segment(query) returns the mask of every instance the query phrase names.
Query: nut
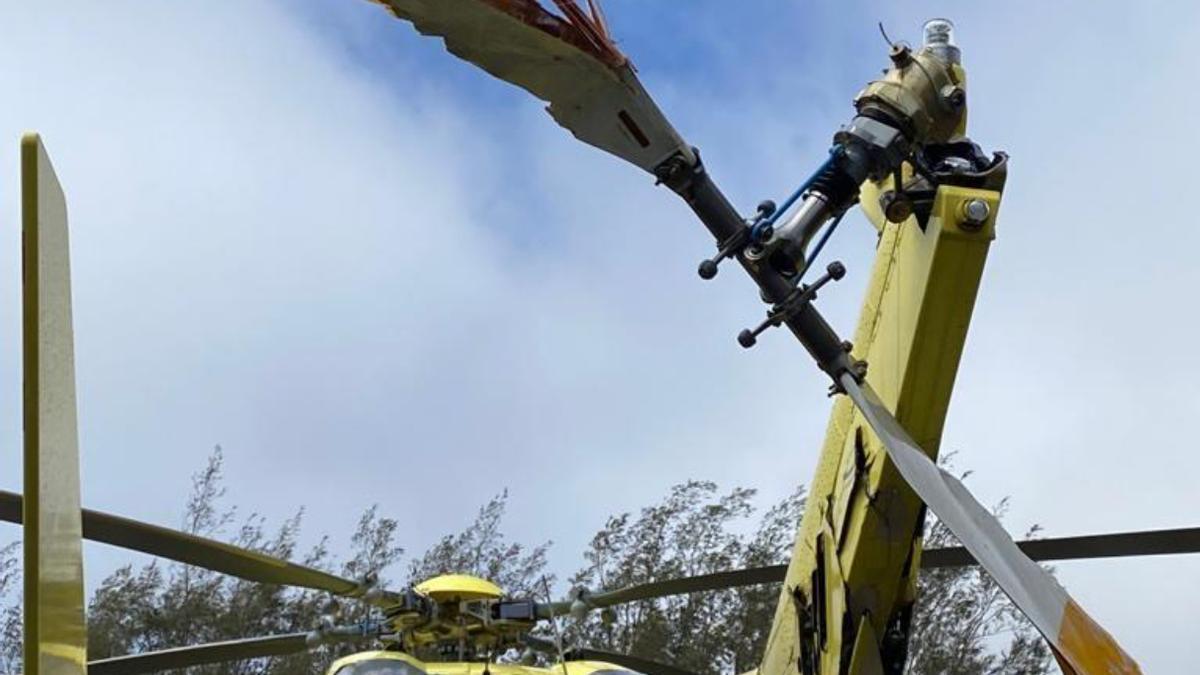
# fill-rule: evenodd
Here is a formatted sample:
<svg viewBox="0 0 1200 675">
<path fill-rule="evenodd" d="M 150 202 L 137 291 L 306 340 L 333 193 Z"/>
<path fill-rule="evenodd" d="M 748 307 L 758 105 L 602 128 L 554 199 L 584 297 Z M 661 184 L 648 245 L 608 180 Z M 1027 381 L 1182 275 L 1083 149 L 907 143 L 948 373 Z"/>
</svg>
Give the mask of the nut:
<svg viewBox="0 0 1200 675">
<path fill-rule="evenodd" d="M 982 199 L 975 198 L 967 201 L 962 205 L 961 214 L 962 220 L 961 225 L 963 229 L 972 230 L 978 230 L 985 224 L 990 214 L 990 207 L 988 203 Z"/>
<path fill-rule="evenodd" d="M 905 194 L 889 190 L 881 195 L 879 201 L 880 207 L 886 219 L 893 223 L 901 223 L 908 219 L 913 213 L 914 206 L 911 199 Z"/>
</svg>

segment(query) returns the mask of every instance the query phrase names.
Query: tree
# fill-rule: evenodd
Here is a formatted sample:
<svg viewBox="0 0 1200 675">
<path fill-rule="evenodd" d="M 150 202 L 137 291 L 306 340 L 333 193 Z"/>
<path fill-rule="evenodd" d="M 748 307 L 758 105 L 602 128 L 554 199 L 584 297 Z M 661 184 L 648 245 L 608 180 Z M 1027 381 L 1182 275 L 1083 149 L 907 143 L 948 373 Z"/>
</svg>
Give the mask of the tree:
<svg viewBox="0 0 1200 675">
<path fill-rule="evenodd" d="M 374 610 L 362 603 L 333 600 L 325 593 L 242 581 L 202 569 L 157 561 L 122 567 L 101 582 L 89 603 L 89 657 L 99 658 L 219 640 L 312 630 L 324 615 L 333 613 L 341 624 L 364 620 Z M 611 516 L 583 552 L 584 565 L 568 582 L 597 591 L 660 580 L 786 562 L 805 501 L 800 487 L 755 519 L 754 490 L 742 488 L 721 491 L 714 482 L 689 481 L 672 487 L 661 501 L 637 512 Z M 780 591 L 775 584 L 630 603 L 567 625 L 565 642 L 628 652 L 702 673 L 742 672 L 754 667 L 763 653 Z M 1048 649 L 1029 623 L 1015 610 L 987 575 L 977 568 L 953 568 L 923 572 L 911 632 L 909 672 L 916 674 L 993 675 L 1052 673 Z M 303 552 L 298 545 L 304 513 L 302 508 L 273 530 L 257 513 L 243 517 L 224 504 L 223 455 L 217 446 L 203 469 L 195 474 L 181 525 L 183 530 L 322 569 L 337 569 L 348 578 L 378 577 L 385 587 L 406 553 L 398 543 L 399 523 L 372 506 L 360 516 L 345 559 L 331 553 L 327 536 Z M 443 573 L 466 573 L 493 580 L 512 596 L 542 599 L 553 578 L 546 567 L 549 542 L 530 547 L 505 537 L 502 529 L 509 494 L 504 491 L 486 502 L 463 530 L 445 535 L 425 552 L 407 561 L 405 583 L 413 584 Z M 21 619 L 18 542 L 0 549 L 0 673 L 21 672 Z M 362 645 L 331 645 L 304 654 L 188 669 L 188 675 L 320 675 L 332 660 Z M 954 545 L 953 537 L 942 524 L 931 518 L 925 539 L 928 547 Z"/>
<path fill-rule="evenodd" d="M 1052 672 L 1051 655 L 1046 644 L 1032 625 L 1007 598 L 993 579 L 978 566 L 924 570 L 918 580 L 918 599 L 911 630 L 908 671 L 914 675 L 938 675 L 944 673 L 967 675 L 1038 675 Z M 929 548 L 956 546 L 960 543 L 944 524 L 930 517 L 924 544 Z M 1000 518 L 1007 510 L 1007 499 L 992 510 Z M 997 652 L 992 647 L 1002 638 L 1009 642 Z M 1041 529 L 1035 526 L 1026 533 L 1026 539 L 1034 537 Z"/>
<path fill-rule="evenodd" d="M 492 498 L 480 508 L 474 522 L 460 532 L 446 535 L 421 556 L 410 561 L 408 572 L 409 582 L 414 584 L 439 575 L 454 573 L 472 575 L 493 581 L 512 596 L 539 597 L 544 594 L 542 583 L 553 584 L 554 577 L 546 573 L 547 562 L 546 555 L 551 545 L 549 541 L 530 548 L 516 542 L 507 540 L 500 529 L 506 511 L 508 494 L 506 490 Z"/>
<path fill-rule="evenodd" d="M 21 542 L 17 541 L 0 548 L 0 602 L 4 606 L 0 611 L 0 671 L 6 675 L 20 673 L 22 669 L 23 645 L 23 620 L 21 590 L 21 572 L 18 558 Z"/>
<path fill-rule="evenodd" d="M 586 565 L 571 578 L 571 583 L 598 591 L 686 576 L 701 575 L 749 565 L 775 564 L 786 555 L 803 502 L 802 489 L 770 510 L 750 537 L 736 534 L 733 528 L 752 513 L 753 490 L 738 488 L 722 494 L 714 482 L 690 481 L 674 486 L 661 503 L 644 508 L 636 519 L 625 513 L 609 519 L 584 552 Z M 777 589 L 749 588 L 686 595 L 624 604 L 607 613 L 594 613 L 571 629 L 570 638 L 574 643 L 594 645 L 666 662 L 700 673 L 727 672 L 756 664 L 773 612 Z"/>
<path fill-rule="evenodd" d="M 89 657 L 95 659 L 192 644 L 261 635 L 312 630 L 317 626 L 325 595 L 273 585 L 252 583 L 199 568 L 155 560 L 136 570 L 129 564 L 102 581 L 89 604 Z M 301 556 L 296 551 L 303 513 L 300 509 L 271 533 L 263 517 L 254 513 L 242 519 L 233 536 L 227 536 L 228 527 L 239 521 L 236 510 L 222 505 L 225 492 L 222 482 L 223 454 L 217 446 L 203 470 L 193 476 L 193 487 L 185 508 L 182 529 L 192 535 L 231 540 L 235 545 L 276 557 L 296 559 L 313 566 L 332 565 L 324 540 Z M 285 659 L 267 659 L 189 669 L 190 673 L 242 675 L 248 673 L 320 672 L 318 657 L 328 656 L 325 647 L 320 653 Z M 377 538 L 355 537 L 353 560 L 364 570 L 392 562 L 399 552 L 386 546 L 379 547 Z M 366 526 L 382 532 L 385 539 L 393 534 L 396 524 L 365 517 Z"/>
<path fill-rule="evenodd" d="M 677 577 L 711 573 L 738 567 L 754 567 L 785 563 L 790 555 L 795 529 L 805 504 L 802 487 L 768 510 L 752 532 L 738 535 L 733 526 L 750 514 L 753 490 L 735 489 L 722 495 L 713 483 L 692 481 L 675 486 L 661 503 L 642 510 L 636 519 L 627 513 L 609 519 L 584 554 L 586 565 L 570 579 L 574 584 L 600 591 Z M 779 593 L 778 584 L 757 586 L 631 603 L 605 615 L 596 612 L 570 630 L 573 643 L 625 652 L 676 665 L 698 673 L 736 673 L 755 668 L 764 650 Z M 1049 651 L 1030 623 L 1017 611 L 987 574 L 976 566 L 926 571 L 919 580 L 919 601 L 912 621 L 908 672 L 923 675 L 1039 675 L 1051 672 Z M 931 548 L 957 544 L 943 524 L 931 518 L 925 544 Z M 1003 516 L 1004 503 L 995 512 Z"/>
<path fill-rule="evenodd" d="M 153 561 L 137 569 L 128 564 L 105 579 L 96 590 L 89 607 L 89 657 L 94 659 L 197 643 L 316 629 L 324 615 L 334 616 L 338 623 L 355 623 L 371 618 L 373 609 L 364 603 L 331 599 L 326 593 L 244 581 L 199 568 Z M 218 445 L 202 470 L 193 476 L 192 490 L 185 505 L 182 530 L 200 536 L 229 541 L 235 545 L 321 569 L 339 569 L 342 576 L 353 579 L 375 579 L 383 587 L 393 586 L 388 576 L 402 561 L 405 551 L 397 542 L 399 520 L 382 515 L 377 505 L 369 508 L 359 517 L 348 558 L 341 562 L 330 552 L 328 536 L 302 554 L 296 549 L 303 519 L 303 508 L 272 531 L 262 516 L 253 514 L 239 520 L 236 508 L 224 507 L 223 454 Z M 527 594 L 545 574 L 547 543 L 531 548 L 507 539 L 500 530 L 508 501 L 506 492 L 492 498 L 460 533 L 449 534 L 409 565 L 406 583 L 414 584 L 442 573 L 466 573 L 493 579 L 512 594 Z M 188 669 L 190 675 L 321 674 L 331 661 L 363 645 L 325 645 L 308 653 Z M 240 521 L 231 537 L 228 531 Z"/>
</svg>

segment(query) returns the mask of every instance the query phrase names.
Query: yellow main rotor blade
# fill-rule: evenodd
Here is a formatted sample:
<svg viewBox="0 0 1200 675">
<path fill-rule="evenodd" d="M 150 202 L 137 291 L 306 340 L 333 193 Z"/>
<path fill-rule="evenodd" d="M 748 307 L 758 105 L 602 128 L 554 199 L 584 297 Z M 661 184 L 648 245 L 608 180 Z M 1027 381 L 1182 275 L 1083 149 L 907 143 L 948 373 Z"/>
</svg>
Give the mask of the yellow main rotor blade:
<svg viewBox="0 0 1200 675">
<path fill-rule="evenodd" d="M 86 671 L 86 634 L 81 537 L 82 533 L 67 214 L 64 194 L 38 134 L 26 134 L 21 143 L 23 267 L 24 429 L 24 571 L 25 637 L 24 672 L 28 675 L 84 675 Z"/>
</svg>

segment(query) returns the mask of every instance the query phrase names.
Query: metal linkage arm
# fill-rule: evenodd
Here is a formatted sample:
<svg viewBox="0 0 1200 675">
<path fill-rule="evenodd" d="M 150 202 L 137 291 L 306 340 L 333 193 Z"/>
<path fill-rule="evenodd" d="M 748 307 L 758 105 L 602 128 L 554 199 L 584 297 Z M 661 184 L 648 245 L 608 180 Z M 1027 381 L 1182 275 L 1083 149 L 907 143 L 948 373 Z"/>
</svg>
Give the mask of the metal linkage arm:
<svg viewBox="0 0 1200 675">
<path fill-rule="evenodd" d="M 806 288 L 795 286 L 791 280 L 768 265 L 760 264 L 747 258 L 743 251 L 738 251 L 734 256 L 760 288 L 763 299 L 773 305 L 772 314 L 777 323 L 786 324 L 825 373 L 829 375 L 836 389 L 840 390 L 839 378 L 848 373 L 860 381 L 865 373 L 864 365 L 850 357 L 850 344 L 842 341 L 811 303 L 815 293 L 805 293 Z M 720 248 L 726 249 L 729 242 L 750 241 L 750 225 L 741 217 L 709 176 L 697 153 L 693 164 L 681 155 L 672 158 L 656 169 L 657 179 L 682 197 L 716 239 Z"/>
</svg>

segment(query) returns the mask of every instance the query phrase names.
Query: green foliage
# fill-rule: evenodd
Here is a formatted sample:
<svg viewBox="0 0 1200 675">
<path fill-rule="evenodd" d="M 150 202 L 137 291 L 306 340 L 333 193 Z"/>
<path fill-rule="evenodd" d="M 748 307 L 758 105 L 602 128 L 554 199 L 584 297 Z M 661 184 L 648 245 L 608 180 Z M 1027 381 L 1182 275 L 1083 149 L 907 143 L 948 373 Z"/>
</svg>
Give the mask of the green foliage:
<svg viewBox="0 0 1200 675">
<path fill-rule="evenodd" d="M 137 569 L 128 564 L 101 582 L 89 604 L 89 658 L 96 659 L 170 647 L 262 635 L 313 630 L 328 601 L 323 594 L 267 584 L 255 584 L 199 568 L 153 561 Z M 182 529 L 192 534 L 222 540 L 275 557 L 300 560 L 305 564 L 323 568 L 334 564 L 323 540 L 303 554 L 296 549 L 304 512 L 298 511 L 271 532 L 263 517 L 254 513 L 239 519 L 235 509 L 223 507 L 222 454 L 218 446 L 203 470 L 193 476 L 193 487 L 186 506 Z M 352 543 L 352 558 L 342 567 L 369 572 L 379 572 L 403 552 L 387 543 L 394 534 L 396 523 L 367 512 Z M 239 675 L 253 673 L 319 673 L 333 651 L 323 648 L 314 653 L 283 659 L 270 659 L 189 669 L 189 673 L 209 675 Z M 226 534 L 236 523 L 232 537 Z"/>
<path fill-rule="evenodd" d="M 570 579 L 572 584 L 598 590 L 723 571 L 739 567 L 777 564 L 786 560 L 805 499 L 801 488 L 766 513 L 754 530 L 740 535 L 736 530 L 752 513 L 753 490 L 738 488 L 722 494 L 713 482 L 691 481 L 673 487 L 663 502 L 643 509 L 636 519 L 626 513 L 609 519 L 584 552 L 586 566 Z M 569 631 L 570 641 L 630 653 L 673 664 L 699 673 L 741 671 L 754 667 L 764 648 L 779 589 L 768 585 L 630 603 L 614 608 L 610 614 L 594 613 Z"/>
<path fill-rule="evenodd" d="M 4 608 L 0 610 L 0 673 L 14 674 L 22 672 L 23 642 L 23 625 L 20 566 L 18 560 L 21 542 L 17 541 L 0 548 L 0 602 Z"/>
<path fill-rule="evenodd" d="M 154 561 L 120 568 L 99 584 L 89 605 L 89 656 L 93 659 L 199 643 L 314 629 L 323 615 L 335 615 L 340 624 L 366 619 L 370 610 L 361 603 L 338 602 L 321 593 L 245 582 L 198 568 Z M 786 563 L 805 504 L 801 487 L 754 519 L 754 490 L 736 488 L 724 493 L 713 482 L 691 481 L 672 487 L 664 499 L 634 515 L 626 513 L 611 517 L 583 551 L 584 565 L 568 582 L 597 591 L 671 578 Z M 581 622 L 566 621 L 565 643 L 628 652 L 702 673 L 740 673 L 755 667 L 764 650 L 780 591 L 776 584 L 628 603 L 608 613 L 594 612 Z M 1039 675 L 1051 672 L 1049 652 L 1030 624 L 1015 610 L 988 576 L 975 567 L 924 572 L 919 583 L 920 597 L 913 622 L 908 672 L 921 675 Z M 397 542 L 399 522 L 370 507 L 359 519 L 347 558 L 339 559 L 330 552 L 327 538 L 302 551 L 298 547 L 303 509 L 272 530 L 256 513 L 243 517 L 223 504 L 222 455 L 218 446 L 194 480 L 182 523 L 183 530 L 323 569 L 337 569 L 348 578 L 379 577 L 384 585 L 405 554 Z M 464 530 L 444 536 L 424 553 L 407 562 L 405 583 L 415 583 L 443 573 L 466 573 L 493 580 L 514 596 L 545 597 L 544 585 L 554 581 L 547 571 L 548 542 L 530 547 L 508 540 L 502 530 L 508 495 L 506 491 L 487 501 Z M 0 673 L 20 673 L 21 623 L 18 543 L 0 550 Z M 344 644 L 298 655 L 189 669 L 188 675 L 230 675 L 321 674 L 331 660 L 355 649 Z M 932 519 L 925 538 L 928 548 L 955 544 L 945 526 Z"/>
<path fill-rule="evenodd" d="M 263 635 L 311 631 L 319 625 L 322 616 L 333 616 L 338 623 L 354 623 L 370 618 L 370 607 L 362 603 L 335 600 L 323 593 L 248 582 L 197 568 L 154 561 L 136 569 L 131 565 L 119 569 L 99 585 L 89 606 L 89 658 L 94 659 L 185 645 Z M 399 521 L 382 515 L 376 505 L 363 512 L 351 540 L 350 556 L 341 562 L 330 553 L 327 537 L 304 552 L 297 550 L 304 510 L 299 510 L 273 532 L 257 513 L 239 519 L 236 509 L 223 507 L 223 454 L 217 446 L 204 469 L 193 476 L 192 490 L 186 504 L 182 530 L 196 535 L 228 541 L 239 546 L 320 569 L 339 569 L 342 576 L 354 579 L 375 578 L 385 587 L 394 586 L 386 575 L 402 561 L 405 551 L 397 542 Z M 500 529 L 507 502 L 506 492 L 491 499 L 461 533 L 448 535 L 419 558 L 410 561 L 406 583 L 415 583 L 441 573 L 470 573 L 495 580 L 511 592 L 526 592 L 545 574 L 547 543 L 530 549 L 506 539 Z M 331 661 L 364 645 L 338 645 L 290 656 L 188 669 L 188 675 L 321 674 Z"/>
<path fill-rule="evenodd" d="M 627 513 L 610 519 L 584 552 L 586 564 L 571 580 L 574 585 L 600 590 L 743 567 L 755 567 L 787 563 L 805 500 L 802 487 L 767 511 L 753 530 L 738 534 L 736 526 L 751 513 L 752 490 L 736 489 L 722 495 L 713 483 L 692 481 L 675 486 L 660 504 L 643 509 L 636 519 Z M 631 603 L 617 608 L 606 617 L 597 611 L 569 632 L 575 643 L 632 653 L 700 673 L 740 673 L 754 668 L 764 652 L 779 595 L 778 585 L 765 585 Z M 923 573 L 919 582 L 920 599 L 912 621 L 908 672 L 918 675 L 1039 675 L 1051 672 L 1049 651 L 1034 629 L 979 567 L 941 569 Z M 932 518 L 925 543 L 930 548 L 957 544 L 944 525 Z"/>
<path fill-rule="evenodd" d="M 918 581 L 918 600 L 911 631 L 908 672 L 914 675 L 939 675 L 946 672 L 961 675 L 1038 675 L 1051 672 L 1051 655 L 1047 646 L 1030 622 L 1010 602 L 990 576 L 977 566 L 956 568 L 945 568 L 923 571 Z M 931 517 L 926 533 L 925 546 L 930 549 L 960 545 L 943 523 Z M 1002 501 L 993 511 L 998 516 L 1004 516 L 1008 501 Z M 1040 529 L 1034 526 L 1024 538 L 1032 538 Z"/>
<path fill-rule="evenodd" d="M 552 584 L 554 577 L 546 574 L 547 552 L 552 542 L 546 542 L 531 548 L 506 540 L 500 528 L 506 510 L 508 494 L 506 490 L 482 506 L 471 526 L 455 534 L 447 534 L 420 557 L 410 561 L 407 578 L 413 584 L 439 575 L 453 573 L 469 574 L 492 581 L 512 596 L 539 597 L 543 594 L 542 580 Z"/>
</svg>

